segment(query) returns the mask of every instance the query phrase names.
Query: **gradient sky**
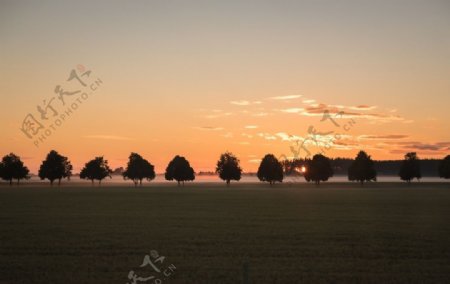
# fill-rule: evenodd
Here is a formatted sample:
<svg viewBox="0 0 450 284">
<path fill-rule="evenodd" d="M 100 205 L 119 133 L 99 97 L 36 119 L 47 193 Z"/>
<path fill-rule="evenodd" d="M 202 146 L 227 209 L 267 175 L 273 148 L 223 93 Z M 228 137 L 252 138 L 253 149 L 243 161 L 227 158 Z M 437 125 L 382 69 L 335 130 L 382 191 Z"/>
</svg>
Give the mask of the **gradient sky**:
<svg viewBox="0 0 450 284">
<path fill-rule="evenodd" d="M 84 163 L 95 156 L 104 155 L 113 167 L 125 166 L 130 151 L 138 152 L 156 166 L 157 172 L 163 172 L 169 160 L 176 154 L 185 155 L 196 170 L 213 170 L 220 153 L 227 150 L 239 156 L 245 171 L 254 171 L 264 153 L 293 157 L 290 146 L 296 147 L 296 142 L 307 138 L 306 147 L 314 154 L 322 149 L 330 157 L 354 157 L 358 150 L 366 150 L 375 159 L 401 159 L 407 151 L 416 151 L 421 158 L 440 158 L 450 153 L 450 1 L 415 0 L 363 1 L 94 1 L 0 1 L 0 93 L 2 107 L 0 113 L 0 154 L 17 153 L 34 173 L 49 150 L 54 149 L 69 157 L 77 172 Z M 92 72 L 87 81 L 100 78 L 103 84 L 38 147 L 20 129 L 27 114 L 40 118 L 37 107 L 55 96 L 54 90 L 57 85 L 70 89 L 77 85 L 67 81 L 70 71 L 81 65 Z M 336 119 L 337 127 L 330 121 L 320 121 L 325 108 L 333 115 L 344 110 L 344 115 Z M 310 125 L 319 133 L 334 133 L 317 136 L 314 142 L 308 132 Z M 66 109 L 56 98 L 52 103 L 59 115 Z M 351 118 L 356 122 L 347 130 L 342 129 Z M 338 140 L 333 134 L 341 134 Z"/>
</svg>

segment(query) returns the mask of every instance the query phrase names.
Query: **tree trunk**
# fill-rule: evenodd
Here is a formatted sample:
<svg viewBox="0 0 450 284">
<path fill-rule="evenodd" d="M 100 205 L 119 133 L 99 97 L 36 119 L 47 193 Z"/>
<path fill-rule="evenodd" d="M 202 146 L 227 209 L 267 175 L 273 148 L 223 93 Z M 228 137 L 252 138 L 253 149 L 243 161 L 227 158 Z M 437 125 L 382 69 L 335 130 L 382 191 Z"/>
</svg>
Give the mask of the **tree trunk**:
<svg viewBox="0 0 450 284">
<path fill-rule="evenodd" d="M 19 185 L 20 181 L 19 177 L 17 180 L 17 185 Z"/>
<path fill-rule="evenodd" d="M 9 185 L 11 186 L 12 184 L 12 179 L 11 177 Z"/>
<path fill-rule="evenodd" d="M 53 184 L 54 180 L 50 180 L 51 186 L 53 186 Z"/>
<path fill-rule="evenodd" d="M 59 178 L 58 181 L 58 186 L 60 186 L 61 182 L 61 178 Z"/>
<path fill-rule="evenodd" d="M 361 186 L 364 186 L 364 180 L 361 180 L 360 182 Z"/>
<path fill-rule="evenodd" d="M 99 186 L 101 186 L 101 179 L 99 179 Z"/>
<path fill-rule="evenodd" d="M 179 187 L 180 185 L 180 181 L 177 181 L 178 185 Z"/>
<path fill-rule="evenodd" d="M 140 179 L 139 184 L 140 182 L 140 186 L 142 186 L 142 179 Z"/>
<path fill-rule="evenodd" d="M 94 179 L 91 179 L 91 185 L 94 186 Z"/>
<path fill-rule="evenodd" d="M 227 180 L 226 182 L 227 186 L 228 188 L 230 184 L 230 180 Z"/>
</svg>

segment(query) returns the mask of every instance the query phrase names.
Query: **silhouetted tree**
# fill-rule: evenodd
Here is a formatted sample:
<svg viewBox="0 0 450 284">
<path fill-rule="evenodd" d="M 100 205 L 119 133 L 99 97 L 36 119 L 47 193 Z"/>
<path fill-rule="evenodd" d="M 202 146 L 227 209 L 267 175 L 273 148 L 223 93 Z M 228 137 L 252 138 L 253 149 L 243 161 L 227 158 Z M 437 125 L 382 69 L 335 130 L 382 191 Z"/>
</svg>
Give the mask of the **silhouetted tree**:
<svg viewBox="0 0 450 284">
<path fill-rule="evenodd" d="M 217 163 L 216 169 L 216 173 L 219 173 L 219 177 L 223 180 L 226 181 L 227 186 L 229 186 L 231 180 L 235 180 L 238 181 L 242 178 L 241 177 L 242 170 L 239 165 L 240 162 L 238 158 L 231 153 L 230 152 L 226 152 L 226 153 L 221 154 L 220 158 Z"/>
<path fill-rule="evenodd" d="M 326 181 L 333 176 L 333 170 L 331 166 L 330 159 L 325 156 L 321 154 L 315 154 L 312 159 L 308 159 L 304 162 L 306 162 L 306 170 L 304 174 L 305 179 L 309 182 L 310 181 L 314 181 L 318 186 L 321 181 Z"/>
<path fill-rule="evenodd" d="M 273 154 L 269 154 L 265 155 L 260 164 L 257 173 L 258 179 L 261 181 L 266 181 L 270 183 L 270 185 L 274 184 L 276 182 L 282 182 L 284 177 L 283 170 L 283 166 Z"/>
<path fill-rule="evenodd" d="M 112 175 L 123 175 L 124 170 L 125 171 L 123 167 L 117 167 L 119 168 L 115 168 L 112 173 Z"/>
<path fill-rule="evenodd" d="M 438 173 L 439 171 L 439 177 L 443 178 L 448 179 L 450 178 L 450 155 L 447 155 L 439 164 Z"/>
<path fill-rule="evenodd" d="M 13 180 L 17 180 L 17 185 L 21 179 L 29 179 L 29 170 L 20 159 L 21 158 L 12 153 L 3 157 L 0 163 L 0 177 L 1 179 L 9 181 L 10 185 L 12 185 Z"/>
<path fill-rule="evenodd" d="M 370 156 L 364 151 L 360 151 L 357 155 L 355 159 L 350 166 L 348 170 L 348 179 L 351 181 L 359 181 L 363 185 L 365 181 L 376 181 L 376 171 L 374 167 L 374 163 Z"/>
<path fill-rule="evenodd" d="M 102 157 L 96 157 L 96 158 L 86 163 L 84 167 L 81 171 L 80 174 L 80 178 L 83 179 L 88 179 L 92 181 L 92 185 L 94 182 L 94 180 L 98 180 L 100 185 L 102 180 L 107 177 L 111 177 L 111 175 L 112 171 L 108 165 L 108 161 L 106 160 Z"/>
<path fill-rule="evenodd" d="M 185 158 L 177 155 L 173 159 L 168 165 L 166 169 L 165 175 L 165 179 L 168 180 L 176 180 L 179 186 L 181 181 L 184 184 L 185 181 L 193 181 L 195 178 L 195 174 L 193 169 Z"/>
<path fill-rule="evenodd" d="M 43 180 L 48 178 L 52 186 L 55 180 L 58 180 L 58 185 L 60 185 L 61 179 L 66 178 L 70 179 L 70 177 L 72 174 L 72 166 L 70 162 L 67 157 L 61 155 L 57 152 L 55 150 L 51 150 L 44 161 L 43 161 L 41 165 L 38 173 L 39 177 Z"/>
<path fill-rule="evenodd" d="M 401 179 L 410 183 L 412 179 L 416 178 L 419 180 L 421 177 L 420 161 L 416 153 L 414 152 L 410 152 L 405 155 L 405 157 L 400 168 L 399 175 Z"/>
<path fill-rule="evenodd" d="M 155 178 L 155 173 L 154 166 L 140 155 L 136 153 L 130 153 L 129 159 L 126 170 L 122 174 L 125 180 L 130 178 L 134 183 L 136 187 L 138 183 L 142 186 L 142 180 L 146 178 L 149 182 Z"/>
</svg>

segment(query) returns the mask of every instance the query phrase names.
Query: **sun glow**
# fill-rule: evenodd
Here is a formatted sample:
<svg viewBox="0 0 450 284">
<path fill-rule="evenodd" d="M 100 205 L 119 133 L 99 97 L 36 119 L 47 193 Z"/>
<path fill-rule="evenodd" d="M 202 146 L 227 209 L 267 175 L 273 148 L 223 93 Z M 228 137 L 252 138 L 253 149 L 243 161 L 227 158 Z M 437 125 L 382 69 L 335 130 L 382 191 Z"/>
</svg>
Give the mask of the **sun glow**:
<svg viewBox="0 0 450 284">
<path fill-rule="evenodd" d="M 305 173 L 306 171 L 306 167 L 304 166 L 303 165 L 300 169 L 301 173 Z"/>
</svg>

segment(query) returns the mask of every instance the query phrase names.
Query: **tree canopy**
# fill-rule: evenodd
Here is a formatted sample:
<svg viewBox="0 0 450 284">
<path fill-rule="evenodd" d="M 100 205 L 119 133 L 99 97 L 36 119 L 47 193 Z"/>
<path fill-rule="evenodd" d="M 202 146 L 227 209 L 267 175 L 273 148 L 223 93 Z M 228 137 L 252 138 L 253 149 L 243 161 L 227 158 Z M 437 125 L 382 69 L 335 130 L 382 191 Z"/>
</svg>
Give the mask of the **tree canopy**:
<svg viewBox="0 0 450 284">
<path fill-rule="evenodd" d="M 438 170 L 439 174 L 439 177 L 443 178 L 448 179 L 450 178 L 450 155 L 448 155 L 440 162 Z"/>
<path fill-rule="evenodd" d="M 108 161 L 106 160 L 102 157 L 97 157 L 85 164 L 84 168 L 81 170 L 80 174 L 80 178 L 83 179 L 88 179 L 92 181 L 93 184 L 94 180 L 98 180 L 100 185 L 102 179 L 109 177 L 111 178 L 111 175 L 112 171 L 108 165 Z"/>
<path fill-rule="evenodd" d="M 270 183 L 270 185 L 274 184 L 276 182 L 282 182 L 284 177 L 283 170 L 283 166 L 273 154 L 269 154 L 265 155 L 260 164 L 257 173 L 258 179 L 261 181 L 265 181 Z"/>
<path fill-rule="evenodd" d="M 165 179 L 168 180 L 176 180 L 178 183 L 179 186 L 181 181 L 184 184 L 185 181 L 193 181 L 195 178 L 195 174 L 193 169 L 190 165 L 186 158 L 178 155 L 171 160 L 166 169 L 165 175 Z"/>
<path fill-rule="evenodd" d="M 0 178 L 9 182 L 11 186 L 13 180 L 17 180 L 17 185 L 21 179 L 29 179 L 29 170 L 24 164 L 18 156 L 12 153 L 4 156 L 0 164 Z"/>
<path fill-rule="evenodd" d="M 321 181 L 326 181 L 333 176 L 333 170 L 331 166 L 330 159 L 322 154 L 315 154 L 312 159 L 308 159 L 304 162 L 306 162 L 306 170 L 304 174 L 305 180 L 310 181 L 314 181 L 318 186 Z"/>
<path fill-rule="evenodd" d="M 41 165 L 38 173 L 39 177 L 43 180 L 48 179 L 52 185 L 55 180 L 58 180 L 58 184 L 60 184 L 62 178 L 68 178 L 69 180 L 72 173 L 72 166 L 70 162 L 67 157 L 60 155 L 56 150 L 51 150 L 48 154 L 46 158 Z"/>
<path fill-rule="evenodd" d="M 366 152 L 360 151 L 357 155 L 355 159 L 350 166 L 348 170 L 348 179 L 351 181 L 359 181 L 363 185 L 365 181 L 376 181 L 376 176 L 377 174 L 375 169 L 373 160 L 371 158 Z"/>
<path fill-rule="evenodd" d="M 408 183 L 415 178 L 420 179 L 421 177 L 420 160 L 415 152 L 410 152 L 405 155 L 405 156 L 404 160 L 402 162 L 399 173 L 400 179 L 408 182 Z"/>
<path fill-rule="evenodd" d="M 234 180 L 239 181 L 241 178 L 242 170 L 239 164 L 240 162 L 238 158 L 231 153 L 230 152 L 226 152 L 222 154 L 221 155 L 217 163 L 216 169 L 216 173 L 218 173 L 220 178 L 225 181 L 226 181 L 227 185 L 229 185 L 231 180 Z"/>
<path fill-rule="evenodd" d="M 122 175 L 125 179 L 131 179 L 134 183 L 136 187 L 138 183 L 142 186 L 142 180 L 146 178 L 149 182 L 155 178 L 155 173 L 154 166 L 140 155 L 136 153 L 130 153 L 129 160 L 126 168 Z"/>
</svg>

